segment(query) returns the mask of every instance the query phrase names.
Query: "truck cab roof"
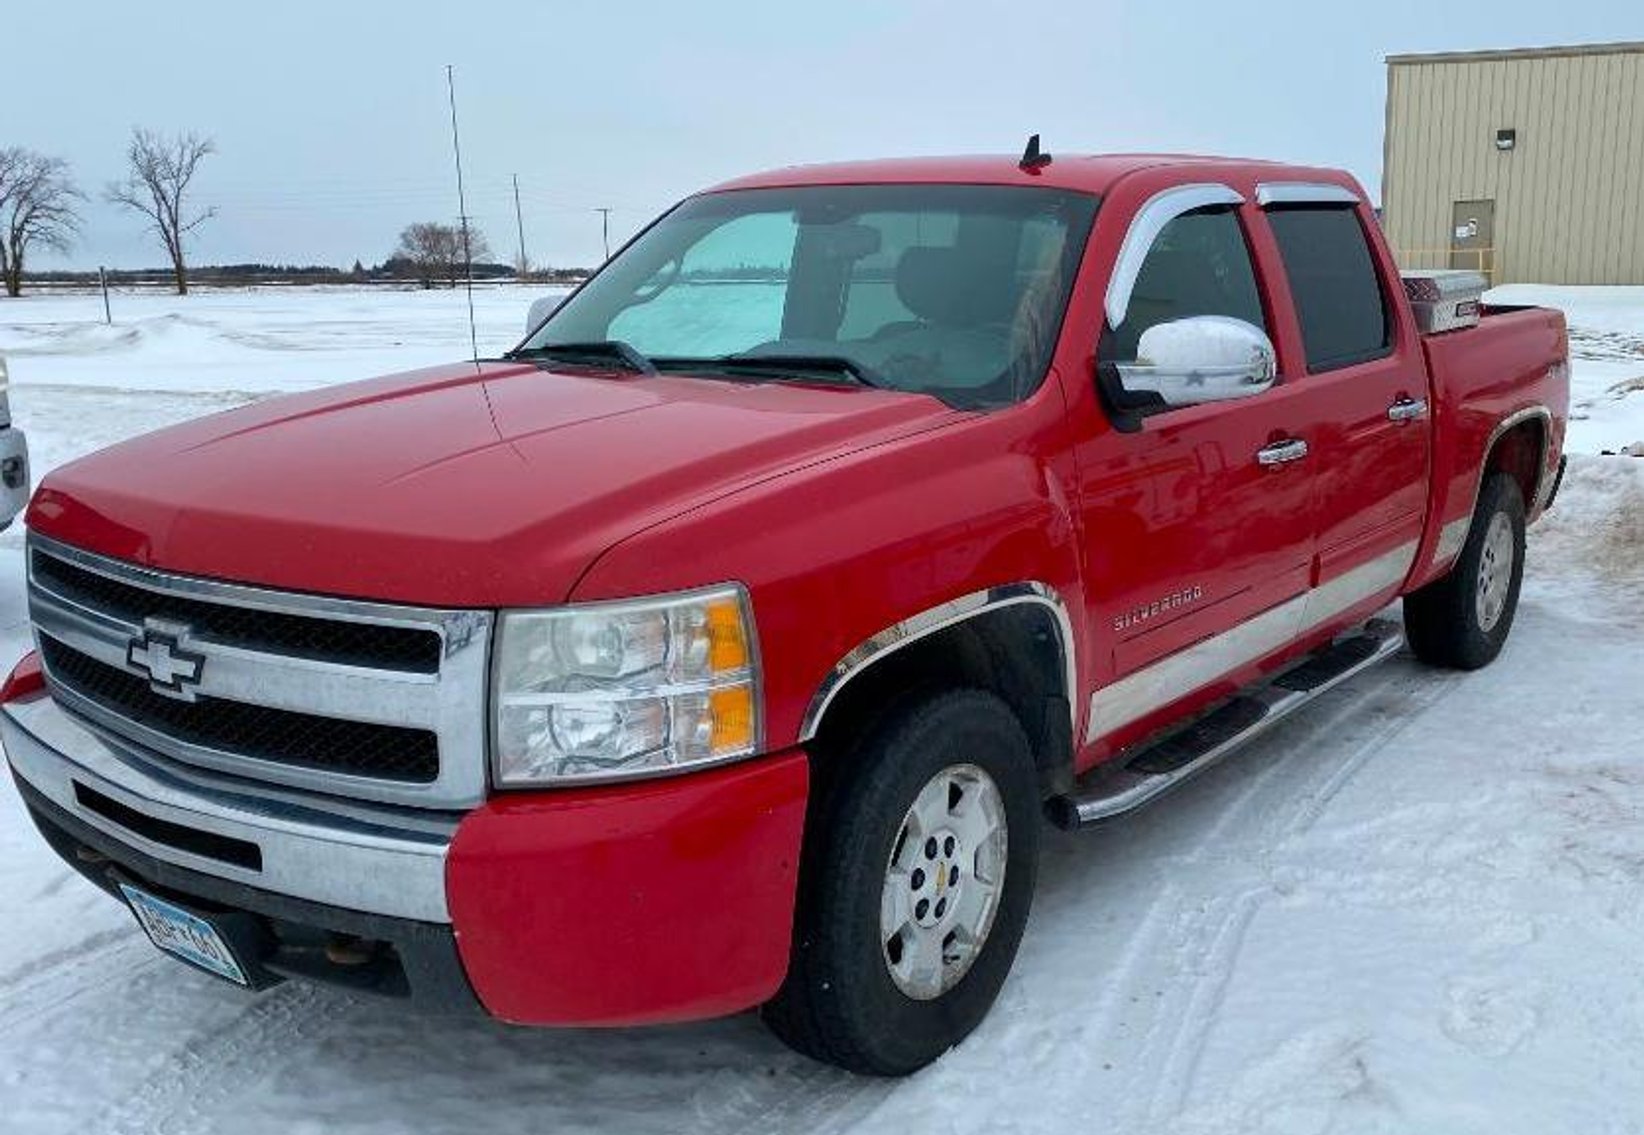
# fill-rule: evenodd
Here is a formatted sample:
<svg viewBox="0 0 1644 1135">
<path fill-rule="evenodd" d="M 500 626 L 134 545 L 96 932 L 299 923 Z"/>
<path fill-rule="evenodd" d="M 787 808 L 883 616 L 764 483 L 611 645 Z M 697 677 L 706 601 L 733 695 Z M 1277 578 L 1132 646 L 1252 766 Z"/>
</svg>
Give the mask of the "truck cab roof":
<svg viewBox="0 0 1644 1135">
<path fill-rule="evenodd" d="M 1126 176 L 1143 170 L 1186 165 L 1220 170 L 1225 177 L 1256 176 L 1352 185 L 1351 179 L 1339 170 L 1298 166 L 1252 159 L 1182 154 L 1053 154 L 1050 163 L 1024 170 L 1017 154 L 911 157 L 783 167 L 726 181 L 705 191 L 711 193 L 743 189 L 822 185 L 894 183 L 951 183 L 1017 185 L 1033 184 L 1101 195 Z"/>
</svg>

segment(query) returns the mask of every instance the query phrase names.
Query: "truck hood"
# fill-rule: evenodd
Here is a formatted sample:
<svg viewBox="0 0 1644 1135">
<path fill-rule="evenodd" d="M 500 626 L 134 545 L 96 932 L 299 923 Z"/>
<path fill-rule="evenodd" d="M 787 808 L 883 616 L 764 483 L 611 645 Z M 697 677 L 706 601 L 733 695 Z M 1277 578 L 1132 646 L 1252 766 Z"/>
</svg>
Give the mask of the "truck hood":
<svg viewBox="0 0 1644 1135">
<path fill-rule="evenodd" d="M 561 602 L 600 552 L 639 530 L 741 488 L 842 453 L 880 444 L 965 416 L 925 396 L 853 388 L 550 371 L 520 363 L 478 363 L 437 368 L 262 402 L 139 437 L 62 467 L 45 478 L 26 516 L 31 530 L 73 545 L 164 570 L 288 589 L 438 606 L 521 606 Z"/>
</svg>

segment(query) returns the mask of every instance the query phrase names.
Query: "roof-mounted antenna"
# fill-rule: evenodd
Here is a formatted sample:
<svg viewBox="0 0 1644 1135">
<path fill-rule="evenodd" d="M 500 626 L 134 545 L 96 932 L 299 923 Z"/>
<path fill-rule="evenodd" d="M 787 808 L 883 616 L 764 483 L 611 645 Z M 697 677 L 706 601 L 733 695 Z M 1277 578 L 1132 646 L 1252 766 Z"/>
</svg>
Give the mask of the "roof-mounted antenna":
<svg viewBox="0 0 1644 1135">
<path fill-rule="evenodd" d="M 1019 168 L 1028 172 L 1036 172 L 1052 162 L 1052 155 L 1041 151 L 1040 146 L 1040 135 L 1036 133 L 1030 136 L 1023 154 L 1019 162 Z"/>
</svg>

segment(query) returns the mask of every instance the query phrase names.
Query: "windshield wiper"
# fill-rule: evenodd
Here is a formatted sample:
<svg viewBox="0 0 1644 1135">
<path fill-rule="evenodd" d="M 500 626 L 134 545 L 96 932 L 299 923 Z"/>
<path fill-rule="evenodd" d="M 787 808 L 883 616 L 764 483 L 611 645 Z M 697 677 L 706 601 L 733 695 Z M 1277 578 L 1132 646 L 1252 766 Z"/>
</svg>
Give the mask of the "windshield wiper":
<svg viewBox="0 0 1644 1135">
<path fill-rule="evenodd" d="M 670 369 L 696 368 L 769 374 L 778 377 L 809 377 L 816 374 L 843 377 L 861 386 L 884 389 L 888 386 L 878 374 L 855 360 L 838 355 L 800 354 L 760 354 L 756 355 L 732 355 L 698 358 L 670 358 L 662 361 Z"/>
<path fill-rule="evenodd" d="M 658 370 L 651 360 L 631 345 L 621 340 L 605 340 L 546 344 L 517 350 L 503 356 L 509 359 L 526 359 L 547 358 L 574 362 L 587 361 L 613 361 L 636 373 L 654 375 Z"/>
</svg>

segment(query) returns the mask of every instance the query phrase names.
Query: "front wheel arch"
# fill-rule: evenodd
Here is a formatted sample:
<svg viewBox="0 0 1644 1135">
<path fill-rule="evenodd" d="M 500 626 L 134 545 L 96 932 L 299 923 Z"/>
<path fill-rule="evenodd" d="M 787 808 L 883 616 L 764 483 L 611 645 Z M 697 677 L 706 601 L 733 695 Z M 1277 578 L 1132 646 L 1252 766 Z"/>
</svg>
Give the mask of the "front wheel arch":
<svg viewBox="0 0 1644 1135">
<path fill-rule="evenodd" d="M 976 608 L 952 621 L 916 634 L 926 613 L 887 629 L 848 653 L 813 699 L 799 738 L 811 753 L 818 778 L 830 776 L 832 767 L 888 710 L 910 696 L 947 689 L 970 688 L 991 691 L 1009 706 L 1029 740 L 1045 797 L 1067 790 L 1073 779 L 1076 667 L 1071 621 L 1056 592 L 1042 584 L 1024 584 L 966 597 Z"/>
</svg>

